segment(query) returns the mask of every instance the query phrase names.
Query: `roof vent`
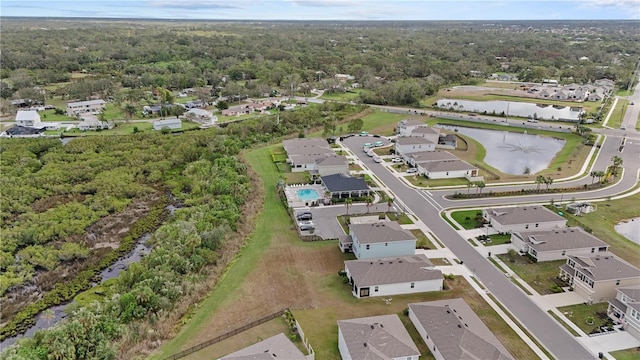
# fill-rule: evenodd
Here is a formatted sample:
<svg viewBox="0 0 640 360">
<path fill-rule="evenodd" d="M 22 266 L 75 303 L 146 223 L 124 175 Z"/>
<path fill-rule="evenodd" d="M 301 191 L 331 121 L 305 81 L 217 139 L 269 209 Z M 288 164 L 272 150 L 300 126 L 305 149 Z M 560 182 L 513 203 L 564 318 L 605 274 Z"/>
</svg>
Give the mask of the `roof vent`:
<svg viewBox="0 0 640 360">
<path fill-rule="evenodd" d="M 451 313 L 450 310 L 445 311 L 448 313 Z"/>
<path fill-rule="evenodd" d="M 463 324 L 466 326 L 464 327 L 468 327 L 468 324 L 467 323 Z"/>
<path fill-rule="evenodd" d="M 367 347 L 367 343 L 362 344 L 365 346 L 363 347 Z"/>
<path fill-rule="evenodd" d="M 458 328 L 462 328 L 463 327 L 459 324 L 458 323 Z"/>
<path fill-rule="evenodd" d="M 371 325 L 371 329 L 374 329 L 375 327 L 375 325 Z"/>
<path fill-rule="evenodd" d="M 456 309 L 453 309 L 454 312 L 457 312 Z"/>
</svg>

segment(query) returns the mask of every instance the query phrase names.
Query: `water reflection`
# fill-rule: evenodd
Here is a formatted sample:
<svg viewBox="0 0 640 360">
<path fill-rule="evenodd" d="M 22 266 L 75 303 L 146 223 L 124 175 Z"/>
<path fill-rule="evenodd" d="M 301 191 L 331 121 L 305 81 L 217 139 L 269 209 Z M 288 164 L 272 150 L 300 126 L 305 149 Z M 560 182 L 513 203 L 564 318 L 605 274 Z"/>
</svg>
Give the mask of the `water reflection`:
<svg viewBox="0 0 640 360">
<path fill-rule="evenodd" d="M 507 174 L 520 175 L 524 174 L 527 168 L 531 175 L 547 168 L 552 159 L 564 146 L 565 140 L 542 136 L 523 133 L 460 127 L 455 127 L 447 126 L 446 128 L 457 130 L 459 133 L 470 137 L 481 143 L 486 150 L 486 154 L 484 162 L 501 171 Z"/>
<path fill-rule="evenodd" d="M 640 217 L 629 219 L 615 225 L 615 231 L 634 242 L 640 244 Z"/>
<path fill-rule="evenodd" d="M 530 117 L 539 119 L 554 120 L 577 121 L 582 110 L 582 107 L 574 107 L 520 102 L 502 101 L 477 101 L 446 99 L 437 100 L 437 105 L 442 108 L 457 110 L 483 113 L 485 112 L 490 115 L 503 115 L 523 117 Z"/>
</svg>

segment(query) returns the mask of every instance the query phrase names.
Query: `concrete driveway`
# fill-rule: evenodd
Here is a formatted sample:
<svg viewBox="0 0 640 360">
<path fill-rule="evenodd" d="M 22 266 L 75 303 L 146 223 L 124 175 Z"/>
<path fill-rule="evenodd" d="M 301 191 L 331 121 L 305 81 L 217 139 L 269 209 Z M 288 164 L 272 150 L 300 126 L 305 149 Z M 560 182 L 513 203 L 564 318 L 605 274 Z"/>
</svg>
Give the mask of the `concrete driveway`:
<svg viewBox="0 0 640 360">
<path fill-rule="evenodd" d="M 325 240 L 338 238 L 346 235 L 339 223 L 337 219 L 338 216 L 347 214 L 347 207 L 343 204 L 338 205 L 324 206 L 310 208 L 313 216 L 313 221 L 315 225 L 315 229 L 314 234 L 320 236 Z M 389 208 L 386 203 L 380 203 L 378 204 L 373 204 L 368 210 L 365 204 L 352 204 L 349 208 L 349 215 L 355 215 L 360 214 L 365 216 L 368 212 L 372 213 L 379 212 L 385 212 L 389 210 Z M 394 211 L 395 207 L 391 207 L 391 211 Z"/>
</svg>

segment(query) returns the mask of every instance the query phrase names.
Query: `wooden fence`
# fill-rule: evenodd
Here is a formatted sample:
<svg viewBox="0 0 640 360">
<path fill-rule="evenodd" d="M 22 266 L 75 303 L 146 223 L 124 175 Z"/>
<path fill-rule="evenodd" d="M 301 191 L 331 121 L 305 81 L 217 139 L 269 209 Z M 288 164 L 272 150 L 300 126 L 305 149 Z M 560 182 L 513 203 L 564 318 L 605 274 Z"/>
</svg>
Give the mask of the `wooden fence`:
<svg viewBox="0 0 640 360">
<path fill-rule="evenodd" d="M 170 356 L 164 359 L 167 360 L 174 360 L 182 358 L 188 355 L 233 336 L 254 327 L 269 321 L 283 315 L 289 309 L 284 309 L 270 315 L 269 315 L 226 333 L 196 345 L 192 347 Z"/>
</svg>

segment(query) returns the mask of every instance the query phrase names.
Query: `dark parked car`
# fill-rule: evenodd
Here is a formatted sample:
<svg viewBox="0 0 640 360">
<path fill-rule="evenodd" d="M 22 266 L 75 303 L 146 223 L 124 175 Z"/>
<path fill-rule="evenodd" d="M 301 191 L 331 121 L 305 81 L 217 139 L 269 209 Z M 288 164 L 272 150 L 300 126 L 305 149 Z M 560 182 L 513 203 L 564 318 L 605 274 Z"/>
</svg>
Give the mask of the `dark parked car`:
<svg viewBox="0 0 640 360">
<path fill-rule="evenodd" d="M 297 220 L 301 221 L 304 220 L 312 220 L 312 214 L 310 213 L 305 213 L 303 214 L 299 214 L 296 216 Z"/>
</svg>

